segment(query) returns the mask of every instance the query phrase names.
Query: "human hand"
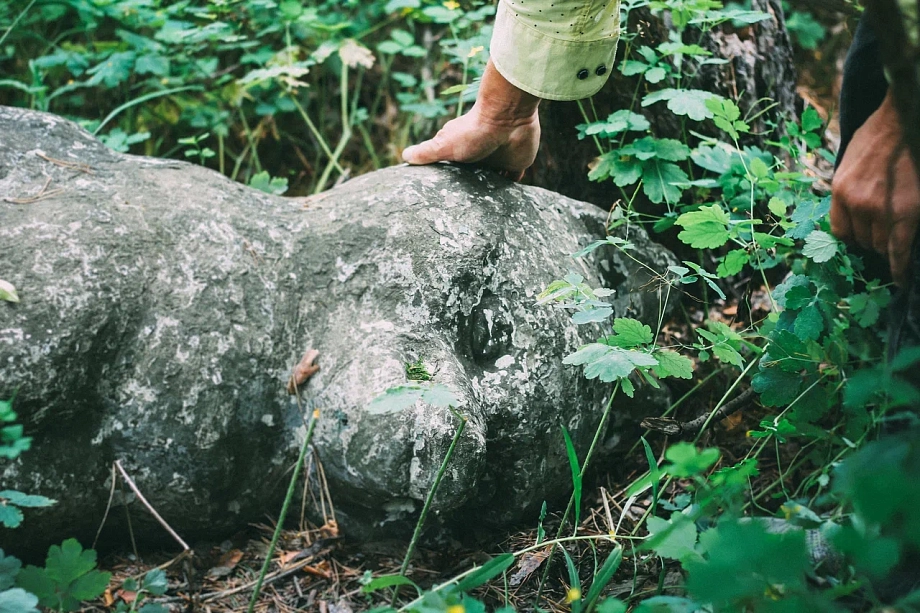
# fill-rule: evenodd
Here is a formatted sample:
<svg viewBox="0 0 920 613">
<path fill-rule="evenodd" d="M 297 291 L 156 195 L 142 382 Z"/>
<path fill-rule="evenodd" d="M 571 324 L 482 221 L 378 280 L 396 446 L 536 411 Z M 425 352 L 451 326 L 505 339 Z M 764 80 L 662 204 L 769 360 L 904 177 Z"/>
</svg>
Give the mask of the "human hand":
<svg viewBox="0 0 920 613">
<path fill-rule="evenodd" d="M 403 152 L 403 159 L 410 164 L 417 165 L 446 161 L 476 164 L 501 171 L 512 179 L 520 180 L 524 172 L 533 162 L 539 147 L 540 131 L 538 112 L 539 99 L 515 87 L 505 80 L 490 61 L 484 73 L 476 103 L 468 113 L 447 123 L 432 139 L 407 148 Z"/>
<path fill-rule="evenodd" d="M 892 275 L 896 283 L 902 285 L 907 279 L 912 244 L 920 221 L 920 180 L 908 149 L 904 144 L 901 125 L 890 94 L 882 105 L 854 135 L 833 181 L 830 217 L 832 232 L 842 240 L 853 240 L 863 248 L 872 249 L 888 257 Z"/>
</svg>

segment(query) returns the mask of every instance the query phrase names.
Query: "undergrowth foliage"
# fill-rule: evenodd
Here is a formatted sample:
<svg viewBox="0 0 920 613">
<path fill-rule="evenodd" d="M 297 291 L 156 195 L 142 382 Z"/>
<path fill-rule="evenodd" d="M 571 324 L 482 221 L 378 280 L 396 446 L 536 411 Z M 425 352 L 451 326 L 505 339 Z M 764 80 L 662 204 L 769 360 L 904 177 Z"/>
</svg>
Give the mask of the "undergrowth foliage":
<svg viewBox="0 0 920 613">
<path fill-rule="evenodd" d="M 655 326 L 614 315 L 610 289 L 590 286 L 576 272 L 548 283 L 534 307 L 565 309 L 575 324 L 590 329 L 596 338 L 563 361 L 611 387 L 598 433 L 589 449 L 576 449 L 564 428 L 559 437 L 572 466 L 573 493 L 554 538 L 546 538 L 544 508 L 533 545 L 492 559 L 434 587 L 420 588 L 405 573 L 438 482 L 434 484 L 399 574 L 364 578 L 363 594 L 378 611 L 476 613 L 487 610 L 479 588 L 491 582 L 507 584 L 507 572 L 525 556 L 544 551 L 543 587 L 553 562 L 563 566 L 566 606 L 576 613 L 846 610 L 919 609 L 920 593 L 893 589 L 920 549 L 919 519 L 920 442 L 907 431 L 872 443 L 888 413 L 920 402 L 918 391 L 900 376 L 920 359 L 917 350 L 886 360 L 880 327 L 892 295 L 888 286 L 866 276 L 862 262 L 829 234 L 829 199 L 802 162 L 833 157 L 822 145 L 823 120 L 813 108 L 773 129 L 765 145 L 755 146 L 751 127 L 774 105 L 767 99 L 747 110 L 728 98 L 687 86 L 703 67 L 727 63 L 701 45 L 707 30 L 753 25 L 772 16 L 717 0 L 622 0 L 623 24 L 633 10 L 648 9 L 672 23 L 670 39 L 651 47 L 624 31 L 621 73 L 638 81 L 633 105 L 603 118 L 586 116 L 574 137 L 593 140 L 599 152 L 588 177 L 608 184 L 623 197 L 610 216 L 610 234 L 572 255 L 588 259 L 612 248 L 635 260 L 628 229 L 639 225 L 683 243 L 683 262 L 652 273 L 662 306 Z M 0 101 L 73 117 L 115 150 L 187 158 L 269 193 L 320 191 L 340 180 L 396 161 L 396 152 L 472 101 L 487 54 L 492 3 L 424 0 L 316 1 L 31 0 L 27 5 L 0 1 L 0 59 L 8 75 L 0 81 Z M 706 377 L 724 382 L 724 392 L 693 442 L 679 442 L 657 451 L 642 438 L 648 470 L 628 488 L 629 503 L 649 502 L 635 530 L 598 536 L 579 535 L 584 479 L 615 402 L 666 379 L 692 381 Z M 50 550 L 45 568 L 26 567 L 0 550 L 0 610 L 72 609 L 102 591 L 110 578 L 95 569 L 95 553 L 70 540 Z M 749 449 L 739 460 L 697 443 L 719 409 L 748 387 L 754 390 L 766 416 L 748 433 Z M 420 363 L 406 364 L 407 383 L 374 400 L 368 410 L 388 413 L 421 401 L 452 414 L 461 436 L 465 422 L 457 397 Z M 623 557 L 660 559 L 663 579 L 654 594 L 603 595 L 615 575 L 630 572 Z M 692 300 L 704 315 L 716 312 L 743 286 L 738 317 L 687 321 L 692 337 L 669 335 L 664 315 L 669 302 Z M 10 402 L 0 403 L 0 458 L 11 459 L 30 447 Z M 23 521 L 22 508 L 54 503 L 50 499 L 2 490 L 0 520 L 9 529 Z M 160 611 L 145 599 L 165 593 L 166 577 L 155 571 L 123 588 L 139 595 L 125 610 Z M 799 450 L 773 481 L 752 490 L 765 457 L 794 445 Z M 806 49 L 824 34 L 805 13 L 795 13 L 788 27 Z M 659 137 L 646 116 L 671 112 L 682 125 L 682 139 Z M 588 580 L 566 547 L 588 541 L 596 558 Z M 664 589 L 667 568 L 680 568 L 683 583 Z M 0 301 L 18 301 L 15 288 L 0 280 Z M 502 613 L 513 611 L 506 587 Z"/>
</svg>

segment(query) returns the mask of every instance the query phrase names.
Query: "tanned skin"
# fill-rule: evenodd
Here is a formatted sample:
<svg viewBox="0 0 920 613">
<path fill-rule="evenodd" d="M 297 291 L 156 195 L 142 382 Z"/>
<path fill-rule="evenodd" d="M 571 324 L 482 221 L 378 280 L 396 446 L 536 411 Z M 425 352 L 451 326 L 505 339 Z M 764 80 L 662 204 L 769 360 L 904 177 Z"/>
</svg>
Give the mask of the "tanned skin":
<svg viewBox="0 0 920 613">
<path fill-rule="evenodd" d="M 893 278 L 900 285 L 905 284 L 910 264 L 910 252 L 920 219 L 920 183 L 915 165 L 903 140 L 903 131 L 890 93 L 882 105 L 855 134 L 834 178 L 830 216 L 832 232 L 841 240 L 854 242 L 866 249 L 873 249 L 888 258 Z"/>
<path fill-rule="evenodd" d="M 432 139 L 407 148 L 403 152 L 403 159 L 410 164 L 418 165 L 444 161 L 471 163 L 501 171 L 515 180 L 520 180 L 525 170 L 532 165 L 539 147 L 540 129 L 538 110 L 540 99 L 514 86 L 501 75 L 490 60 L 486 67 L 475 104 L 468 113 L 447 123 Z"/>
</svg>

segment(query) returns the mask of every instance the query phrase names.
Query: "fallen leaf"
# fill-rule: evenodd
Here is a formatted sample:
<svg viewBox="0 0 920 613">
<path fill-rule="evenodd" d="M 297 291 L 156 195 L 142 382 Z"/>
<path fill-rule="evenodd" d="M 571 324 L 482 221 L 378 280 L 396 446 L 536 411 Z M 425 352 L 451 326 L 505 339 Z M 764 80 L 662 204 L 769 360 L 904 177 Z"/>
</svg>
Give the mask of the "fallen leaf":
<svg viewBox="0 0 920 613">
<path fill-rule="evenodd" d="M 218 563 L 221 566 L 225 566 L 232 569 L 239 563 L 243 556 L 243 552 L 238 549 L 231 549 L 222 555 Z"/>
<path fill-rule="evenodd" d="M 137 594 L 136 592 L 123 590 L 119 590 L 114 594 L 120 599 L 129 604 L 135 601 Z"/>
<path fill-rule="evenodd" d="M 18 303 L 20 300 L 14 286 L 8 282 L 0 279 L 0 300 L 4 300 L 9 302 Z"/>
<path fill-rule="evenodd" d="M 307 382 L 309 378 L 319 370 L 319 366 L 314 364 L 315 360 L 319 357 L 319 352 L 313 349 L 308 349 L 298 364 L 294 368 L 290 379 L 287 386 L 288 393 L 292 395 L 296 395 L 298 390 Z"/>
<path fill-rule="evenodd" d="M 523 557 L 518 564 L 518 570 L 509 578 L 509 586 L 517 586 L 521 584 L 542 565 L 549 555 L 549 549 L 547 548 Z"/>
</svg>

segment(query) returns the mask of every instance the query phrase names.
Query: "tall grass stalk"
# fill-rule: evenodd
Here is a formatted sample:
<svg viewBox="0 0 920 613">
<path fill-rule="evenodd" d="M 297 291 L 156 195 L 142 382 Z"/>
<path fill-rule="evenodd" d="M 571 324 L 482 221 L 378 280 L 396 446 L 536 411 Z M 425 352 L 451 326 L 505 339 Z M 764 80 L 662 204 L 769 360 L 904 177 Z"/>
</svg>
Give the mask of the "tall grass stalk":
<svg viewBox="0 0 920 613">
<path fill-rule="evenodd" d="M 399 576 L 405 576 L 413 553 L 421 534 L 423 527 L 436 492 L 446 471 L 447 467 L 467 423 L 467 417 L 450 408 L 450 412 L 459 419 L 460 423 L 428 493 L 401 566 Z M 395 586 L 391 606 L 395 606 L 398 596 L 399 586 Z"/>
<path fill-rule="evenodd" d="M 319 410 L 314 410 L 311 416 L 303 443 L 291 477 L 286 495 L 268 550 L 249 603 L 247 613 L 252 613 L 261 591 L 262 585 L 271 563 L 273 554 L 276 548 L 290 505 L 304 460 L 311 441 L 315 426 L 319 416 Z"/>
</svg>

